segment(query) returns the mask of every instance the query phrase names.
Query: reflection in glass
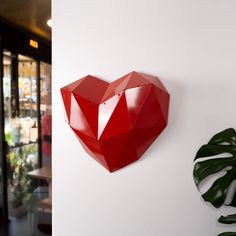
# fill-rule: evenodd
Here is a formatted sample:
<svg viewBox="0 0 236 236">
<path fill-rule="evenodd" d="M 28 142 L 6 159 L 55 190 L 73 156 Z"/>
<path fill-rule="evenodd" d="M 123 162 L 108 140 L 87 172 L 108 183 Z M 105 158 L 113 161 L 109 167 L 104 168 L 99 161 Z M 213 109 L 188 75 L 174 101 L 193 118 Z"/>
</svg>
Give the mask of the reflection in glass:
<svg viewBox="0 0 236 236">
<path fill-rule="evenodd" d="M 11 116 L 11 57 L 9 52 L 4 50 L 3 57 L 3 84 L 4 102 L 4 106 L 5 120 L 5 124 L 7 124 L 8 123 Z"/>
<path fill-rule="evenodd" d="M 42 147 L 42 165 L 45 166 L 51 166 L 51 138 L 52 126 L 51 121 L 52 123 L 51 108 L 51 65 L 42 62 L 41 61 L 40 66 L 41 96 L 41 103 L 40 107 L 41 115 L 41 127 Z"/>
<path fill-rule="evenodd" d="M 37 118 L 37 91 L 36 70 L 36 61 L 28 57 L 27 57 L 20 55 L 18 57 L 19 63 L 18 74 L 19 78 L 18 80 L 19 92 L 20 112 L 20 116 L 22 117 L 26 117 L 28 116 Z"/>
</svg>

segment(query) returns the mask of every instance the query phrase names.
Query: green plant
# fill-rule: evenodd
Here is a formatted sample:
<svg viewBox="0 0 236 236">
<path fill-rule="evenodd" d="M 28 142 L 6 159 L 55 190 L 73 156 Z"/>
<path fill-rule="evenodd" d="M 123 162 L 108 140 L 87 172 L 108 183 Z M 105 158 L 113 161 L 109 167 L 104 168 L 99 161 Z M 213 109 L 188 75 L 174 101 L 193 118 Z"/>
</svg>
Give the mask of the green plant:
<svg viewBox="0 0 236 236">
<path fill-rule="evenodd" d="M 9 133 L 5 133 L 5 140 L 8 144 L 9 145 L 13 145 L 14 144 L 13 141 L 13 136 L 11 132 L 7 132 Z"/>
<path fill-rule="evenodd" d="M 23 205 L 27 205 L 31 197 L 31 194 L 33 190 L 33 186 L 32 181 L 28 175 L 27 174 L 27 173 L 35 168 L 37 164 L 34 160 L 34 156 L 37 152 L 35 144 L 29 144 L 31 145 L 22 146 L 13 148 L 9 153 L 8 160 L 8 177 L 10 190 L 12 194 L 12 199 L 11 204 L 13 208 L 16 208 Z"/>
<path fill-rule="evenodd" d="M 219 208 L 223 205 L 234 207 L 236 207 L 236 192 L 231 193 L 233 194 L 232 201 L 228 204 L 225 203 L 226 196 L 229 192 L 229 188 L 230 186 L 236 178 L 236 134 L 235 129 L 229 128 L 213 136 L 207 144 L 202 146 L 198 151 L 194 160 L 197 161 L 194 166 L 193 175 L 196 186 L 199 188 L 199 184 L 209 176 L 213 174 L 225 171 L 225 174 L 214 181 L 214 182 L 211 186 L 206 192 L 202 194 L 203 199 L 207 202 L 211 203 L 215 208 Z M 236 223 L 236 214 L 231 214 L 233 215 L 221 216 L 217 221 L 224 224 L 232 224 Z M 224 232 L 217 236 L 236 236 L 236 232 Z M 200 158 L 210 157 L 207 160 L 199 161 Z M 212 157 L 223 153 L 224 157 Z"/>
</svg>

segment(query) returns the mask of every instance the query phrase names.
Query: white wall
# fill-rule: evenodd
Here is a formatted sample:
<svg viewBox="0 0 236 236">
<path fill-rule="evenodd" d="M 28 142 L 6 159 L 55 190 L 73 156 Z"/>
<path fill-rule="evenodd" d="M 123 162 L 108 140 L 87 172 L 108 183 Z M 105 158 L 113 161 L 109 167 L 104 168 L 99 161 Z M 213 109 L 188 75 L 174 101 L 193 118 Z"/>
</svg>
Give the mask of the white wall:
<svg viewBox="0 0 236 236">
<path fill-rule="evenodd" d="M 229 127 L 236 127 L 236 0 L 90 0 L 53 0 L 53 7 L 53 205 L 54 209 L 53 220 L 54 236 L 170 236 L 174 235 L 189 236 L 212 236 L 229 228 L 215 223 L 220 214 L 233 213 L 233 209 L 214 209 L 202 201 L 192 179 L 193 159 L 197 149 L 215 133 Z M 141 160 L 117 172 L 110 174 L 86 154 L 64 120 L 62 102 L 59 91 L 61 87 L 87 74 L 98 76 L 108 81 L 112 81 L 133 70 L 159 76 L 171 94 L 171 103 L 168 127 L 146 153 Z"/>
</svg>

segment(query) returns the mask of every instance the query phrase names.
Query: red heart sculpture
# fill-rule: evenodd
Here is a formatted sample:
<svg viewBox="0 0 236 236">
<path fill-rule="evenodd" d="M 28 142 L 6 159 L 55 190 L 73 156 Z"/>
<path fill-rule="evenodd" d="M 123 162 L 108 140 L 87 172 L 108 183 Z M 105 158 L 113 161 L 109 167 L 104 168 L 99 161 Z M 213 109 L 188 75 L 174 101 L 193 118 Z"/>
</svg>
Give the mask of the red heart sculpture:
<svg viewBox="0 0 236 236">
<path fill-rule="evenodd" d="M 96 160 L 107 169 L 112 172 L 121 168 L 139 159 L 167 125 L 169 101 L 169 95 L 168 93 L 158 78 L 144 74 L 135 72 L 131 72 L 115 81 L 110 84 L 93 76 L 88 75 L 62 88 L 61 92 L 69 125 L 72 129 L 86 151 Z"/>
</svg>

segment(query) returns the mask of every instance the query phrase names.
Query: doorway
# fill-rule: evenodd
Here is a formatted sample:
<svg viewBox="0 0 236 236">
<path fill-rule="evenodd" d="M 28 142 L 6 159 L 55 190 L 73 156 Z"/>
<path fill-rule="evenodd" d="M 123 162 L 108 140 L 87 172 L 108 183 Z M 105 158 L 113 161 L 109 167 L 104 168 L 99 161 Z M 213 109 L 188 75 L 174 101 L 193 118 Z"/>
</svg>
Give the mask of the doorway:
<svg viewBox="0 0 236 236">
<path fill-rule="evenodd" d="M 1 94 L 0 98 L 3 109 L 1 111 L 1 128 L 0 185 L 0 215 L 5 221 L 17 219 L 27 214 L 33 191 L 40 182 L 31 178 L 26 174 L 35 169 L 46 165 L 50 167 L 51 153 L 51 145 L 42 148 L 42 136 L 45 136 L 45 127 L 42 128 L 42 118 L 51 113 L 51 65 L 36 58 L 15 53 L 7 49 L 3 49 L 1 55 L 1 81 L 0 86 Z M 44 156 L 46 150 L 47 157 Z"/>
</svg>

